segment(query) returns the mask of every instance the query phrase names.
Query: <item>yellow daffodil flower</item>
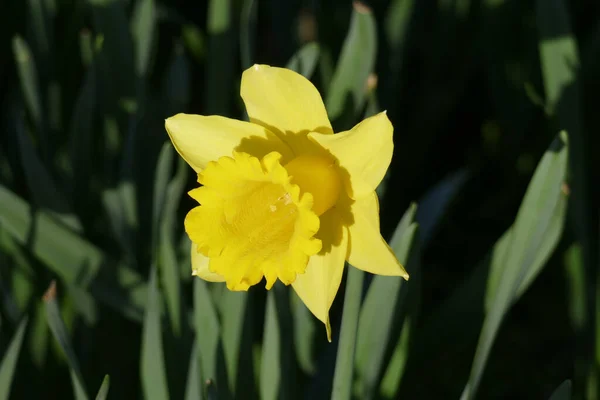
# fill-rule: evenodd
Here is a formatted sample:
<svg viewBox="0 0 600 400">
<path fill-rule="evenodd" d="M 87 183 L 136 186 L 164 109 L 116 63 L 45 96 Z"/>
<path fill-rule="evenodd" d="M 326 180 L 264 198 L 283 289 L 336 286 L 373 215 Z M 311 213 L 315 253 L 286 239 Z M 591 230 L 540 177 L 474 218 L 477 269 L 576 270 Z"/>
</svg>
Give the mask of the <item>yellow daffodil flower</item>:
<svg viewBox="0 0 600 400">
<path fill-rule="evenodd" d="M 375 191 L 390 163 L 393 150 L 393 128 L 385 112 L 366 119 L 350 130 L 334 134 L 320 95 L 310 81 L 294 71 L 263 65 L 254 65 L 242 74 L 241 95 L 251 122 L 246 122 L 223 117 L 178 114 L 166 120 L 165 126 L 176 150 L 196 172 L 201 186 L 188 192 L 200 204 L 186 215 L 185 228 L 192 242 L 191 257 L 193 275 L 212 282 L 223 282 L 233 291 L 245 290 L 264 279 L 269 290 L 278 279 L 293 288 L 312 313 L 326 325 L 328 339 L 331 340 L 329 310 L 340 285 L 345 261 L 355 267 L 374 274 L 409 277 L 380 234 L 378 198 Z"/>
</svg>

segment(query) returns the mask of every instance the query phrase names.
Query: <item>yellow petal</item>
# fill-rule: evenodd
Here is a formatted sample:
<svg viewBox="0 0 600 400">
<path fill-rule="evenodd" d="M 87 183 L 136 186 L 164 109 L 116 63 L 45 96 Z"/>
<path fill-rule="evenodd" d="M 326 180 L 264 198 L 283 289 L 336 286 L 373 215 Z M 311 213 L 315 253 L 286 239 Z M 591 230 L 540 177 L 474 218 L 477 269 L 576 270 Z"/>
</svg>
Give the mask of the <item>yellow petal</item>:
<svg viewBox="0 0 600 400">
<path fill-rule="evenodd" d="M 286 141 L 293 147 L 298 145 L 302 146 L 302 139 L 308 144 L 305 134 L 310 131 L 319 132 L 329 134 L 333 133 L 321 96 L 313 84 L 303 76 L 291 70 L 263 65 L 255 65 L 243 72 L 241 84 L 241 96 L 244 102 L 251 121 L 269 128 L 274 132 L 282 134 Z M 295 138 L 294 133 L 304 132 L 301 138 Z M 297 152 L 305 150 L 301 147 Z"/>
<path fill-rule="evenodd" d="M 189 114 L 178 114 L 165 120 L 165 127 L 176 150 L 196 172 L 201 172 L 208 162 L 215 160 L 222 156 L 231 156 L 232 151 L 245 152 L 257 158 L 261 158 L 272 151 L 276 151 L 281 154 L 284 162 L 293 159 L 290 148 L 273 133 L 264 127 L 256 124 L 218 116 L 205 116 Z"/>
<path fill-rule="evenodd" d="M 223 277 L 217 274 L 210 271 L 208 267 L 209 265 L 209 258 L 205 256 L 199 252 L 196 244 L 192 243 L 191 246 L 191 255 L 192 275 L 197 276 L 207 281 L 214 282 L 224 282 L 225 280 Z"/>
<path fill-rule="evenodd" d="M 338 291 L 343 273 L 344 264 L 347 252 L 348 238 L 347 229 L 342 225 L 341 218 L 333 208 L 321 216 L 321 227 L 317 235 L 323 244 L 323 250 L 310 258 L 304 274 L 297 275 L 296 280 L 292 285 L 299 297 L 316 317 L 326 325 L 327 335 L 328 340 L 331 341 L 331 331 L 329 319 L 329 310 Z"/>
<path fill-rule="evenodd" d="M 401 276 L 408 280 L 408 275 L 404 268 L 399 262 L 391 249 L 381 235 L 379 228 L 378 201 L 376 193 L 373 193 L 361 199 L 355 201 L 351 206 L 354 219 L 354 223 L 348 227 L 350 236 L 347 261 L 353 266 L 364 271 L 374 274 L 392 276 Z"/>
<path fill-rule="evenodd" d="M 365 196 L 377 187 L 385 175 L 391 161 L 393 150 L 393 127 L 385 112 L 383 112 L 364 120 L 348 131 L 338 133 L 334 135 L 324 135 L 317 132 L 310 133 L 309 137 L 326 149 L 338 160 L 340 165 L 345 172 L 345 185 L 349 196 L 355 199 Z"/>
</svg>

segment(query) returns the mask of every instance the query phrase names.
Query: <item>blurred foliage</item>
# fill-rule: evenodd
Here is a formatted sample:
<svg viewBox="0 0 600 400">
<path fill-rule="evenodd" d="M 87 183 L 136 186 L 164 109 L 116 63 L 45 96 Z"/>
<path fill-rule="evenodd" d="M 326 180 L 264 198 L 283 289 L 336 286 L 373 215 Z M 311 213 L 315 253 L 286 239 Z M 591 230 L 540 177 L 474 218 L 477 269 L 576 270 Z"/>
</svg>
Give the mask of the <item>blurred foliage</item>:
<svg viewBox="0 0 600 400">
<path fill-rule="evenodd" d="M 596 95 L 600 92 L 600 3 L 588 0 L 373 0 L 367 4 L 310 0 L 208 0 L 197 2 L 142 0 L 4 0 L 0 23 L 0 398 L 120 399 L 279 398 L 509 398 L 596 399 L 600 396 L 599 237 L 599 118 Z M 163 127 L 165 118 L 179 112 L 246 118 L 239 94 L 240 73 L 255 62 L 290 67 L 312 79 L 324 97 L 336 132 L 348 128 L 364 117 L 385 109 L 395 126 L 395 150 L 391 168 L 380 188 L 381 230 L 411 275 L 409 282 L 352 271 L 345 279 L 332 308 L 333 343 L 327 343 L 322 327 L 291 290 L 279 285 L 266 294 L 261 284 L 242 294 L 190 277 L 189 243 L 181 222 L 193 203 L 184 193 L 195 184 L 195 176 L 173 150 Z"/>
</svg>

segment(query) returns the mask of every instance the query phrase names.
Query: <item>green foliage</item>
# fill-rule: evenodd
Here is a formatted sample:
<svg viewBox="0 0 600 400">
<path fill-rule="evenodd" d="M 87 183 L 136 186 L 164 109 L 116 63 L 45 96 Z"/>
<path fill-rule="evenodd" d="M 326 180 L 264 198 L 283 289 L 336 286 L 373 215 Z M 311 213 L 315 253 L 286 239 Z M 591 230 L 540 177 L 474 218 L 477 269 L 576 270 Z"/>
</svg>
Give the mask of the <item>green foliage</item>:
<svg viewBox="0 0 600 400">
<path fill-rule="evenodd" d="M 359 2 L 309 2 L 222 0 L 190 3 L 152 0 L 29 1 L 7 0 L 0 21 L 0 139 L 0 399 L 44 397 L 114 399 L 281 399 L 504 398 L 597 399 L 600 374 L 599 259 L 598 118 L 596 98 L 600 57 L 600 6 L 573 0 L 372 1 L 372 8 Z M 190 276 L 190 243 L 182 224 L 193 203 L 184 193 L 197 185 L 195 176 L 174 150 L 164 129 L 164 118 L 181 112 L 247 119 L 239 94 L 241 72 L 256 62 L 288 67 L 311 79 L 322 94 L 336 131 L 346 130 L 363 118 L 385 109 L 395 128 L 394 160 L 379 189 L 381 230 L 411 279 L 373 276 L 349 267 L 331 310 L 332 343 L 327 342 L 324 329 L 291 289 L 278 283 L 267 293 L 260 284 L 241 294 Z"/>
</svg>

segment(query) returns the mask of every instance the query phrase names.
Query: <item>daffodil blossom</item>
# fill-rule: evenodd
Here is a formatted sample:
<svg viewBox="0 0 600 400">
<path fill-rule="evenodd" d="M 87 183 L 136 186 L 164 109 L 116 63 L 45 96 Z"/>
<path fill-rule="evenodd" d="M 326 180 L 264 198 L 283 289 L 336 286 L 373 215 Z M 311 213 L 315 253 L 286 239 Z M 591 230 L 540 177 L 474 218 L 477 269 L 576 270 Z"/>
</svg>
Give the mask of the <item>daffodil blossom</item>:
<svg viewBox="0 0 600 400">
<path fill-rule="evenodd" d="M 188 192 L 200 204 L 186 215 L 185 228 L 191 240 L 192 274 L 208 281 L 223 282 L 233 291 L 246 290 L 265 278 L 267 290 L 278 280 L 292 287 L 314 315 L 327 326 L 327 338 L 331 340 L 329 310 L 339 288 L 345 263 L 372 274 L 409 277 L 380 234 L 378 198 L 375 191 L 390 163 L 393 150 L 393 128 L 385 112 L 365 119 L 350 130 L 334 134 L 320 95 L 310 81 L 292 70 L 255 64 L 242 74 L 241 93 L 250 121 L 246 122 L 223 117 L 178 114 L 166 120 L 165 126 L 176 150 L 197 173 L 200 186 Z"/>
</svg>

